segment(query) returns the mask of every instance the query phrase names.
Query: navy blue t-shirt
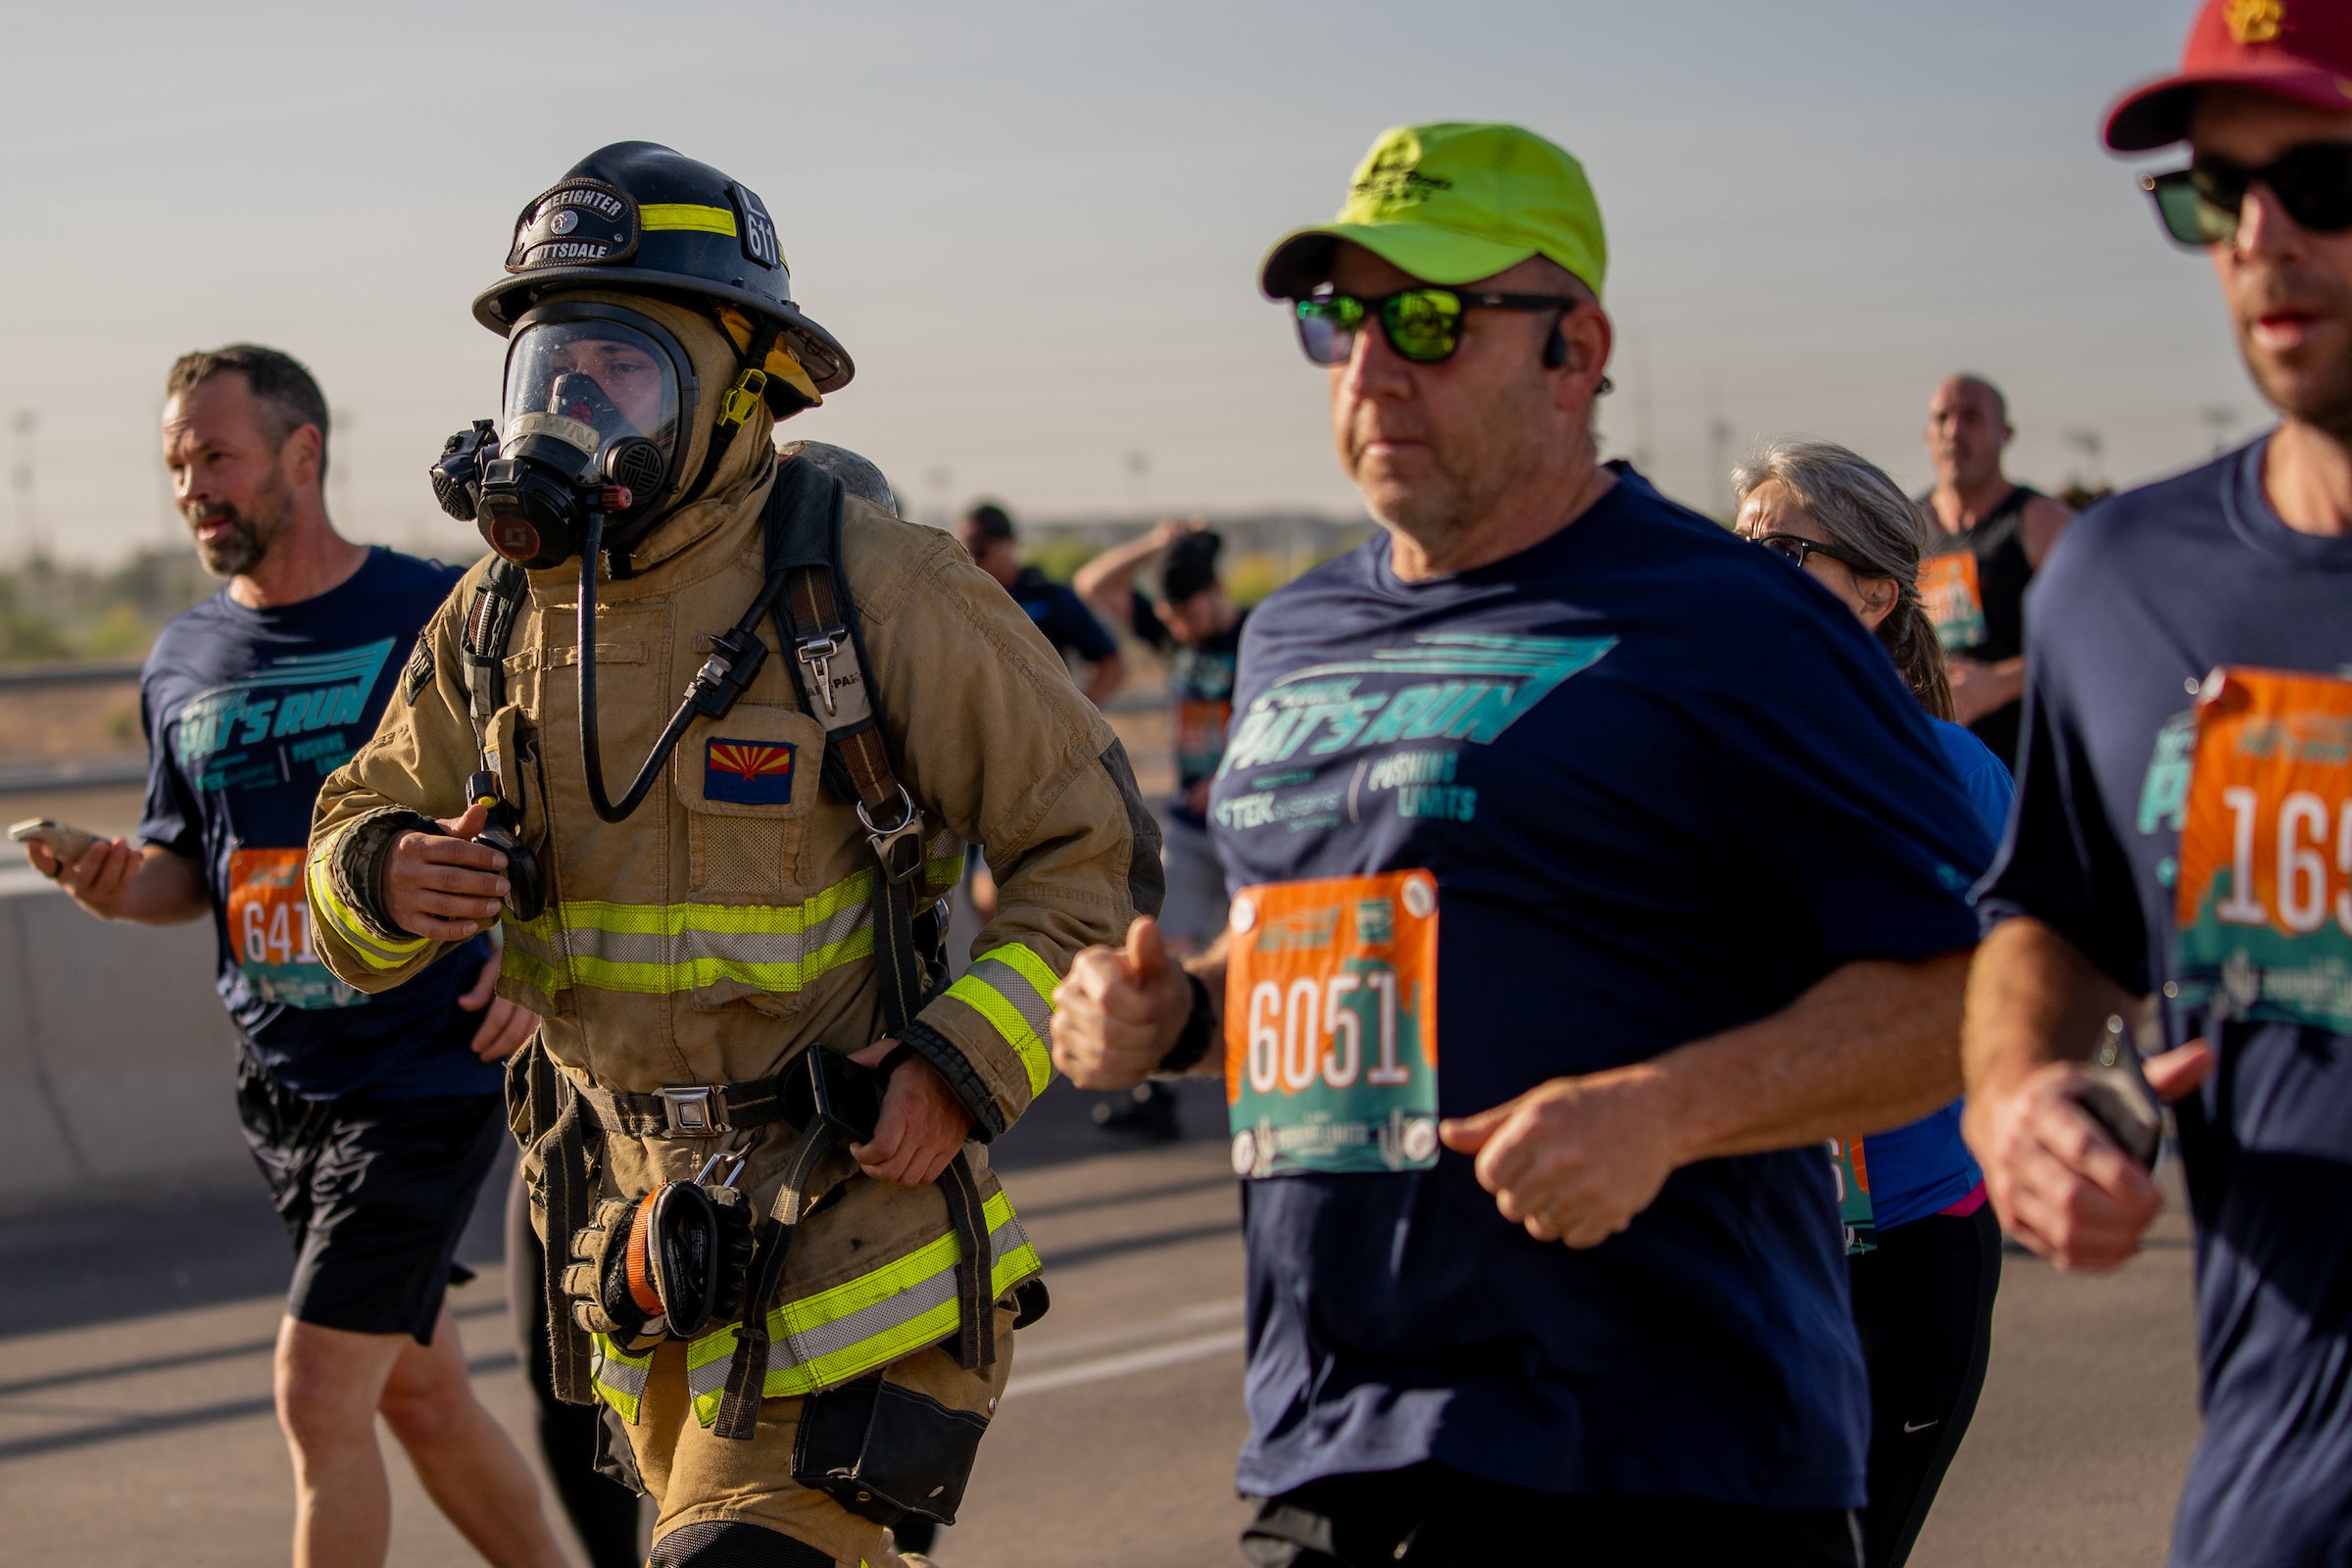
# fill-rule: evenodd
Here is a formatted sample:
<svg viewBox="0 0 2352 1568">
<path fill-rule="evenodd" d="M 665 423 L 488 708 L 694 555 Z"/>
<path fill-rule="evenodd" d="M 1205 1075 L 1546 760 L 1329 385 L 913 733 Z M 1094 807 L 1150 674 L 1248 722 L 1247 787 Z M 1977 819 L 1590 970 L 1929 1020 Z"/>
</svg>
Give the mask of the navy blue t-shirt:
<svg viewBox="0 0 2352 1568">
<path fill-rule="evenodd" d="M 2071 526 L 2027 594 L 2029 667 L 2017 815 L 1981 902 L 1987 920 L 2022 912 L 2050 924 L 2132 993 L 2160 990 L 2171 977 L 2177 845 L 2186 801 L 2195 689 L 2222 663 L 2330 673 L 2352 671 L 2352 539 L 2304 535 L 2285 526 L 2261 492 L 2264 440 L 2188 473 L 2103 502 Z M 2230 1022 L 2218 1030 L 2219 1068 L 2179 1117 L 2197 1250 L 2197 1298 L 2204 1427 L 2180 1507 L 2172 1561 L 2237 1568 L 2345 1561 L 2352 1553 L 2352 1042 L 2337 1034 L 2278 1022 Z M 2214 1038 L 2208 1019 L 2165 1006 L 2166 1039 Z"/>
<path fill-rule="evenodd" d="M 330 1099 L 365 1089 L 386 1099 L 496 1092 L 503 1069 L 475 1059 L 467 1045 L 481 1018 L 455 1005 L 489 956 L 482 940 L 465 945 L 402 987 L 372 999 L 336 981 L 311 952 L 301 866 L 319 784 L 372 735 L 422 628 L 462 575 L 458 570 L 378 548 L 347 582 L 308 601 L 260 611 L 240 606 L 224 590 L 167 624 L 148 659 L 142 680 L 142 709 L 151 755 L 141 839 L 201 863 L 212 898 L 220 956 L 217 988 L 257 1062 L 304 1099 Z"/>
<path fill-rule="evenodd" d="M 1447 579 L 1398 581 L 1383 536 L 1304 576 L 1258 609 L 1244 644 L 1232 733 L 1212 800 L 1212 833 L 1235 885 L 1425 868 L 1438 883 L 1438 1102 L 1444 1116 L 1483 1111 L 1554 1078 L 1624 1065 L 1774 1013 L 1847 960 L 1924 958 L 1974 943 L 1965 891 L 1990 851 L 1918 706 L 1854 615 L 1801 571 L 1667 501 L 1628 468 L 1576 522 L 1518 557 Z M 1272 1494 L 1323 1476 L 1437 1460 L 1484 1478 L 1557 1493 L 1651 1493 L 1779 1507 L 1853 1507 L 1862 1501 L 1868 1413 L 1829 1161 L 1814 1146 L 1681 1168 L 1627 1232 L 1589 1251 L 1537 1242 L 1500 1215 L 1464 1157 L 1446 1151 L 1425 1171 L 1276 1177 L 1245 1183 L 1251 1434 L 1239 1464 L 1243 1491 Z"/>
<path fill-rule="evenodd" d="M 1114 654 L 1116 646 L 1109 634 L 1070 587 L 1048 580 L 1037 567 L 1023 567 L 1008 591 L 1059 655 L 1098 664 Z"/>
</svg>

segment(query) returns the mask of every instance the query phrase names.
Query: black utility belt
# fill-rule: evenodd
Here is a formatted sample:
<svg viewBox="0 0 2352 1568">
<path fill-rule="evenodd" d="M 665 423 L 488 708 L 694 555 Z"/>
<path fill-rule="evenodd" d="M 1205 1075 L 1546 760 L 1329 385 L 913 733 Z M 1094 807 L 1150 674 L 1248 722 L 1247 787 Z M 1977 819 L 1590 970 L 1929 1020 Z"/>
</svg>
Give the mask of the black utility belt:
<svg viewBox="0 0 2352 1568">
<path fill-rule="evenodd" d="M 663 1086 L 649 1094 L 585 1087 L 581 1096 L 606 1131 L 632 1136 L 693 1139 L 711 1138 L 782 1122 L 803 1132 L 821 1119 L 830 1121 L 861 1142 L 871 1138 L 878 1118 L 884 1080 L 901 1056 L 896 1051 L 880 1070 L 866 1068 L 839 1051 L 818 1043 L 809 1046 L 777 1074 L 729 1084 Z"/>
</svg>

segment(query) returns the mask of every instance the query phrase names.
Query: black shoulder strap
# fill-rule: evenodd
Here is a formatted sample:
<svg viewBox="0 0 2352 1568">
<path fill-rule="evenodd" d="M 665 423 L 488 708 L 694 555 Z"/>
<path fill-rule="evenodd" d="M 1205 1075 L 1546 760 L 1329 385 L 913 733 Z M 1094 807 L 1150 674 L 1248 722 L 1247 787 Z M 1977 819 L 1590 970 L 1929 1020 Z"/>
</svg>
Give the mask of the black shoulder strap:
<svg viewBox="0 0 2352 1568">
<path fill-rule="evenodd" d="M 520 604 L 527 594 L 527 577 L 523 567 L 502 557 L 494 560 L 478 585 L 466 619 L 462 639 L 469 716 L 479 748 L 486 744 L 489 721 L 504 701 L 503 662 Z"/>
<path fill-rule="evenodd" d="M 841 565 L 843 483 L 808 463 L 781 464 L 764 513 L 768 571 L 785 579 L 775 610 L 777 630 L 805 709 L 825 728 L 827 745 L 822 773 L 829 788 L 856 808 L 877 860 L 875 947 L 887 1027 L 895 1036 L 919 1011 L 931 978 L 916 952 L 912 931 L 914 885 L 924 869 L 923 816 L 899 778 L 889 740 L 874 711 L 861 627 Z"/>
</svg>

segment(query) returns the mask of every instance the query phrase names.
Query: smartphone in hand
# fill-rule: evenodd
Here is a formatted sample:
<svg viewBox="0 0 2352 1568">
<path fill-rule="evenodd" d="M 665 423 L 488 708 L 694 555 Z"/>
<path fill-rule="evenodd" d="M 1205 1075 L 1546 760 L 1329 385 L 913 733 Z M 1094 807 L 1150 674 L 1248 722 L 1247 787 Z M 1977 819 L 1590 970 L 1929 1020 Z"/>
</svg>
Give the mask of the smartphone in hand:
<svg viewBox="0 0 2352 1568">
<path fill-rule="evenodd" d="M 77 861 L 97 840 L 97 835 L 43 817 L 35 817 L 15 823 L 9 829 L 9 839 L 16 843 L 38 843 L 55 855 L 62 863 L 70 865 Z"/>
</svg>

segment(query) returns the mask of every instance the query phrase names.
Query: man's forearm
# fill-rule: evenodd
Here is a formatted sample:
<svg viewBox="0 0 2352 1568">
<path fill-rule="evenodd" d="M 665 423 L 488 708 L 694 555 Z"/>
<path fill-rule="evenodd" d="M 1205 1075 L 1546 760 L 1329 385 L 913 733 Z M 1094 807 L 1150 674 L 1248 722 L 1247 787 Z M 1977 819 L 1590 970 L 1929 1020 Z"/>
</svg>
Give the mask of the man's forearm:
<svg viewBox="0 0 2352 1568">
<path fill-rule="evenodd" d="M 1953 1101 L 1960 1093 L 1959 1036 L 1963 991 L 1971 955 L 1964 951 L 1918 961 L 1856 961 L 1838 968 L 1774 1016 L 1686 1046 L 1624 1072 L 1655 1075 L 1684 1126 L 1691 1160 L 1794 1147 L 1833 1137 L 1859 1135 L 1904 1124 Z"/>
<path fill-rule="evenodd" d="M 1117 603 L 1126 593 L 1135 572 L 1164 546 L 1154 535 L 1149 534 L 1102 553 L 1085 564 L 1073 576 L 1072 589 L 1083 599 L 1103 612 L 1123 618 L 1125 606 Z"/>
<path fill-rule="evenodd" d="M 2093 965 L 2077 946 L 2051 926 L 2028 916 L 2016 916 L 1999 923 L 1982 944 L 1967 989 L 1961 1061 L 1969 1094 L 2002 1090 L 2048 1062 L 2087 1059 L 2109 1016 L 2131 1012 L 2131 995 Z"/>
</svg>

